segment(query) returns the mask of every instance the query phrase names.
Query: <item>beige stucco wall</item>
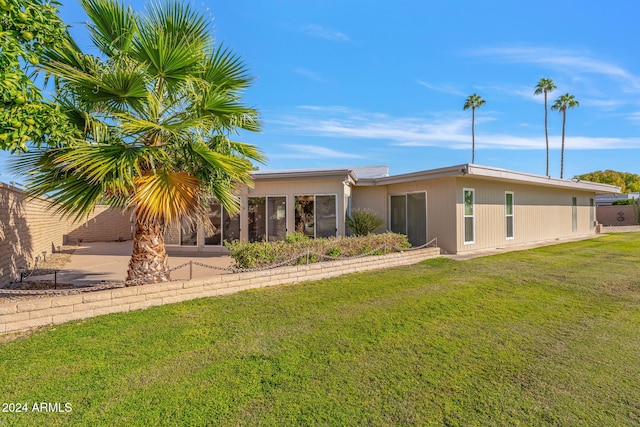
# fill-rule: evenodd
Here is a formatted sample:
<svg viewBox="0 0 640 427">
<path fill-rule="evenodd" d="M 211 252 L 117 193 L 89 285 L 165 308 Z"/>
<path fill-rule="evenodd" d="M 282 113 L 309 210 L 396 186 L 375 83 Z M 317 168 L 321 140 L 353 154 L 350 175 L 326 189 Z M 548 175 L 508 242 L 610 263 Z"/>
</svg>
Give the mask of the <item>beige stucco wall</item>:
<svg viewBox="0 0 640 427">
<path fill-rule="evenodd" d="M 462 177 L 458 177 L 456 187 L 456 216 L 457 251 L 461 252 L 509 246 L 555 239 L 591 235 L 596 233 L 595 227 L 591 221 L 591 213 L 595 208 L 591 207 L 591 199 L 595 199 L 595 194 L 591 192 L 543 187 Z M 475 190 L 475 244 L 464 244 L 463 211 L 463 191 L 467 187 Z M 505 194 L 508 190 L 514 193 L 514 239 L 506 239 Z M 577 197 L 577 231 L 572 231 L 572 197 Z M 595 211 L 592 216 L 595 220 Z"/>
<path fill-rule="evenodd" d="M 20 267 L 32 267 L 38 257 L 42 257 L 44 253 L 49 254 L 67 241 L 105 241 L 131 238 L 129 216 L 105 207 L 98 207 L 95 211 L 85 222 L 75 223 L 71 220 L 65 219 L 48 208 L 48 202 L 43 198 L 26 199 L 22 190 L 0 183 L 0 285 L 6 284 L 18 277 Z"/>
<path fill-rule="evenodd" d="M 364 186 L 352 188 L 352 210 L 357 209 L 365 210 L 366 209 L 373 211 L 384 220 L 383 224 L 374 232 L 381 233 L 389 230 L 388 209 L 387 205 L 388 201 L 387 189 L 383 186 Z"/>
<path fill-rule="evenodd" d="M 427 209 L 427 241 L 437 238 L 438 246 L 445 252 L 455 252 L 456 245 L 455 230 L 455 178 L 440 178 L 436 179 L 423 180 L 398 184 L 394 184 L 386 186 L 388 196 L 417 192 L 426 191 Z"/>
</svg>

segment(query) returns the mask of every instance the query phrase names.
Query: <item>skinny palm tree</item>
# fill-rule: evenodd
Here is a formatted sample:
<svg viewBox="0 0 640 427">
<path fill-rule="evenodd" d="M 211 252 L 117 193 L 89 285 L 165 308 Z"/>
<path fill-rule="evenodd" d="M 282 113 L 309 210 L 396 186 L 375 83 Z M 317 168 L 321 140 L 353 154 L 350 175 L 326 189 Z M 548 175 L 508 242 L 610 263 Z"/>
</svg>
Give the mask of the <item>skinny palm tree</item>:
<svg viewBox="0 0 640 427">
<path fill-rule="evenodd" d="M 209 19 L 178 0 L 154 3 L 141 15 L 117 0 L 79 0 L 90 20 L 89 27 L 92 42 L 100 53 L 98 57 L 83 53 L 68 34 L 67 43 L 45 51 L 44 70 L 55 78 L 57 91 L 55 101 L 77 127 L 80 137 L 71 144 L 52 146 L 20 156 L 13 168 L 30 176 L 28 184 L 31 195 L 49 195 L 57 210 L 76 219 L 84 218 L 99 202 L 132 208 L 135 215 L 133 251 L 126 279 L 142 282 L 169 281 L 169 271 L 163 233 L 166 227 L 188 220 L 206 219 L 207 204 L 213 196 L 232 214 L 240 209 L 234 190 L 237 185 L 250 184 L 254 161 L 265 162 L 265 157 L 255 146 L 230 140 L 240 130 L 259 131 L 258 112 L 241 102 L 241 93 L 252 83 L 246 67 L 230 50 L 215 45 L 208 29 Z"/>
<path fill-rule="evenodd" d="M 473 164 L 475 159 L 475 109 L 480 107 L 485 104 L 485 100 L 484 100 L 478 95 L 474 93 L 466 98 L 465 103 L 463 109 L 464 110 L 471 108 L 472 112 L 472 159 L 471 163 Z"/>
<path fill-rule="evenodd" d="M 548 119 L 547 98 L 547 94 L 552 91 L 556 89 L 556 86 L 551 79 L 545 78 L 541 78 L 539 82 L 537 83 L 534 94 L 538 95 L 540 94 L 544 94 L 544 108 L 545 112 L 544 119 L 545 130 L 546 146 L 546 176 L 550 176 L 549 173 L 549 149 L 548 126 Z"/>
<path fill-rule="evenodd" d="M 573 108 L 579 106 L 579 102 L 575 99 L 574 95 L 570 95 L 566 93 L 555 100 L 554 104 L 551 106 L 551 110 L 561 111 L 563 115 L 562 132 L 561 155 L 561 163 L 560 178 L 563 178 L 564 159 L 565 137 L 566 112 L 567 108 Z"/>
</svg>

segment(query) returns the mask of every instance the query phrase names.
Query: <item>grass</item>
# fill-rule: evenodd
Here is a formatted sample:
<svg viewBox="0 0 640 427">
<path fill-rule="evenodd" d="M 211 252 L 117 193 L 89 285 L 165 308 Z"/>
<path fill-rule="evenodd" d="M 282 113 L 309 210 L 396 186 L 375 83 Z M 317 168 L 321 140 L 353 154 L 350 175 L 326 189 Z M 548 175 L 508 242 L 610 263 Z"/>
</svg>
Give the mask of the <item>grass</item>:
<svg viewBox="0 0 640 427">
<path fill-rule="evenodd" d="M 632 426 L 640 424 L 640 292 L 640 233 L 613 235 L 596 239 L 464 261 L 434 259 L 415 266 L 238 294 L 222 298 L 203 299 L 128 313 L 110 315 L 49 328 L 0 344 L 0 402 L 56 402 L 72 404 L 72 412 L 0 413 L 0 425 L 152 426 L 161 425 L 304 425 L 579 426 Z"/>
</svg>

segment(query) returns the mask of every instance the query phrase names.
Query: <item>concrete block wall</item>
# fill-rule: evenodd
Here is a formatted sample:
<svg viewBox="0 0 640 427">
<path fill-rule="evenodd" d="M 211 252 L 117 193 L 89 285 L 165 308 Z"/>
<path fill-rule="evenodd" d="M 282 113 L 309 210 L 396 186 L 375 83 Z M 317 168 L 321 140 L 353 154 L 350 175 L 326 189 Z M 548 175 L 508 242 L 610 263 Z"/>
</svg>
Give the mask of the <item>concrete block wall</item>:
<svg viewBox="0 0 640 427">
<path fill-rule="evenodd" d="M 82 242 L 92 242 L 117 241 L 131 240 L 133 237 L 133 230 L 132 215 L 131 211 L 123 211 L 119 209 L 114 209 L 108 206 L 97 206 L 91 217 L 79 224 L 75 224 L 75 228 L 64 236 L 64 244 L 74 244 Z"/>
<path fill-rule="evenodd" d="M 414 264 L 427 259 L 439 256 L 440 252 L 439 248 L 427 248 L 414 251 L 296 266 L 290 266 L 261 271 L 212 276 L 206 279 L 187 281 L 179 281 L 99 291 L 74 295 L 45 297 L 29 300 L 0 304 L 0 334 L 30 329 L 30 328 L 88 318 L 106 314 L 129 311 L 205 297 L 224 295 L 250 289 L 322 279 L 354 272 L 381 269 Z"/>
<path fill-rule="evenodd" d="M 33 267 L 37 257 L 42 257 L 42 252 L 49 254 L 63 244 L 67 235 L 82 238 L 86 241 L 114 241 L 122 237 L 131 239 L 130 216 L 105 206 L 97 207 L 94 213 L 83 223 L 76 223 L 55 213 L 55 209 L 50 209 L 48 200 L 41 198 L 25 199 L 24 191 L 0 182 L 0 286 L 8 283 L 18 277 L 20 267 Z M 103 228 L 101 233 L 95 232 L 96 228 Z"/>
<path fill-rule="evenodd" d="M 614 205 L 610 206 L 596 206 L 596 214 L 597 222 L 605 226 L 630 226 L 637 225 L 640 219 L 639 216 L 638 207 L 631 205 Z"/>
</svg>

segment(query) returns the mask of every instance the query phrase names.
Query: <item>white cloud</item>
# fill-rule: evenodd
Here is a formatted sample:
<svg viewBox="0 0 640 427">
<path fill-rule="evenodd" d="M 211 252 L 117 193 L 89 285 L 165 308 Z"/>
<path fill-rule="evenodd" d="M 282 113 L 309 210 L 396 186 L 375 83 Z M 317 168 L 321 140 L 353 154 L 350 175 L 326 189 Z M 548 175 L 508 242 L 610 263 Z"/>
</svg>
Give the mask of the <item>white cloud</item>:
<svg viewBox="0 0 640 427">
<path fill-rule="evenodd" d="M 303 27 L 302 30 L 308 34 L 312 36 L 321 38 L 332 41 L 349 41 L 349 36 L 344 33 L 334 29 L 315 24 L 310 24 Z"/>
<path fill-rule="evenodd" d="M 352 159 L 359 159 L 364 158 L 364 156 L 350 153 L 343 152 L 324 147 L 313 145 L 306 145 L 288 144 L 283 146 L 286 148 L 286 152 L 280 152 L 276 154 L 270 155 L 270 157 L 277 158 L 302 159 L 332 159 L 336 158 L 343 159 L 347 158 Z"/>
<path fill-rule="evenodd" d="M 417 80 L 418 84 L 428 89 L 447 94 L 461 97 L 465 97 L 466 95 L 462 90 L 454 86 L 445 84 L 433 84 L 426 82 L 422 80 Z"/>
<path fill-rule="evenodd" d="M 608 62 L 596 59 L 588 52 L 544 47 L 490 47 L 476 50 L 470 53 L 471 55 L 493 57 L 501 61 L 511 63 L 535 64 L 545 66 L 561 72 L 570 72 L 579 78 L 579 74 L 597 74 L 620 82 L 624 91 L 631 93 L 640 93 L 640 77 L 633 74 L 619 66 Z"/>
<path fill-rule="evenodd" d="M 339 106 L 328 107 L 306 106 L 300 109 L 298 114 L 288 115 L 274 122 L 282 126 L 285 131 L 289 133 L 340 139 L 382 140 L 392 146 L 411 147 L 438 147 L 452 149 L 469 149 L 471 141 L 469 116 L 456 112 L 430 117 L 395 117 L 384 114 L 361 111 Z M 545 145 L 543 135 L 532 137 L 513 134 L 479 132 L 476 127 L 476 147 L 487 149 L 544 149 Z M 578 150 L 583 149 L 600 150 L 640 148 L 640 138 L 613 138 L 572 136 L 565 136 L 565 145 L 567 149 Z M 319 147 L 299 146 L 288 146 L 296 151 L 292 154 L 315 149 L 318 155 L 341 157 L 345 154 Z M 561 135 L 550 135 L 550 147 L 560 149 Z M 488 111 L 484 117 L 476 117 L 476 126 L 493 120 Z"/>
<path fill-rule="evenodd" d="M 311 70 L 304 68 L 301 67 L 297 67 L 293 69 L 294 72 L 303 76 L 311 80 L 322 83 L 326 83 L 326 79 L 325 79 L 317 73 Z"/>
</svg>

